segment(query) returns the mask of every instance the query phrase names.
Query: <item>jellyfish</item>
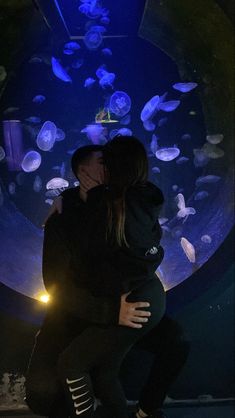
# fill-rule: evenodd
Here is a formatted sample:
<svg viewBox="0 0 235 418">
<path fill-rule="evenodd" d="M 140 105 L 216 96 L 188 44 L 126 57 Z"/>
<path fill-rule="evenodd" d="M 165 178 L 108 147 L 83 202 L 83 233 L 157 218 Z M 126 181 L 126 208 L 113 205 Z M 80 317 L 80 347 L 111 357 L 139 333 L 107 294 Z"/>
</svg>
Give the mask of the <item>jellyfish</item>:
<svg viewBox="0 0 235 418">
<path fill-rule="evenodd" d="M 198 84 L 194 82 L 187 82 L 183 83 L 175 83 L 172 87 L 176 90 L 181 91 L 179 92 L 185 93 L 189 92 L 194 89 L 198 86 Z"/>
<path fill-rule="evenodd" d="M 120 124 L 124 125 L 128 125 L 130 123 L 131 119 L 130 114 L 129 114 L 125 116 L 120 120 Z"/>
<path fill-rule="evenodd" d="M 197 200 L 202 200 L 209 196 L 209 193 L 208 192 L 203 190 L 204 191 L 201 191 L 195 194 L 197 195 L 194 196 L 194 200 L 199 201 Z"/>
<path fill-rule="evenodd" d="M 147 102 L 141 112 L 140 119 L 141 117 L 142 122 L 144 122 L 153 117 L 158 110 L 159 109 L 158 107 L 160 100 L 160 99 L 159 95 L 155 95 Z"/>
<path fill-rule="evenodd" d="M 224 152 L 221 148 L 218 147 L 214 144 L 209 143 L 205 143 L 202 148 L 203 151 L 209 158 L 214 159 L 220 158 L 224 156 L 225 153 Z"/>
<path fill-rule="evenodd" d="M 178 189 L 178 185 L 174 184 L 173 186 L 172 184 L 172 190 L 176 192 Z"/>
<path fill-rule="evenodd" d="M 8 191 L 10 195 L 14 195 L 16 190 L 16 184 L 14 182 L 10 182 L 12 183 L 9 183 L 8 187 Z"/>
<path fill-rule="evenodd" d="M 156 152 L 155 154 L 158 159 L 164 161 L 171 161 L 178 157 L 179 153 L 180 155 L 180 150 L 176 147 L 171 147 L 167 148 L 159 148 Z"/>
<path fill-rule="evenodd" d="M 110 98 L 109 107 L 111 112 L 120 117 L 122 117 L 126 115 L 130 110 L 131 106 L 131 100 L 129 96 L 123 91 L 115 91 Z"/>
<path fill-rule="evenodd" d="M 24 172 L 21 172 L 17 174 L 16 179 L 16 183 L 20 186 L 22 186 L 23 185 L 25 180 L 25 176 L 26 176 Z"/>
<path fill-rule="evenodd" d="M 64 48 L 68 50 L 76 51 L 80 49 L 81 48 L 79 44 L 78 43 L 74 41 L 70 41 L 70 42 L 65 43 Z"/>
<path fill-rule="evenodd" d="M 6 156 L 4 148 L 1 146 L 0 147 L 0 161 L 4 160 L 5 156 Z"/>
<path fill-rule="evenodd" d="M 103 26 L 101 25 L 93 25 L 93 23 L 90 27 L 90 30 L 97 32 L 104 33 L 108 30 Z"/>
<path fill-rule="evenodd" d="M 87 127 L 83 129 L 82 128 L 81 133 L 86 133 L 88 138 L 92 141 L 93 144 L 101 144 L 104 142 L 106 142 L 106 139 L 104 135 L 104 129 L 102 125 L 98 123 L 94 124 L 90 124 L 86 126 Z"/>
<path fill-rule="evenodd" d="M 171 234 L 173 238 L 178 238 L 182 236 L 182 231 L 183 231 L 181 226 L 177 226 L 175 227 L 171 230 Z"/>
<path fill-rule="evenodd" d="M 109 86 L 112 87 L 112 83 L 114 82 L 116 75 L 113 73 L 111 73 L 107 72 L 99 81 L 100 86 L 103 88 L 105 88 Z"/>
<path fill-rule="evenodd" d="M 146 120 L 143 124 L 145 130 L 148 131 L 152 131 L 156 128 L 156 124 L 155 124 L 150 120 Z"/>
<path fill-rule="evenodd" d="M 38 169 L 41 164 L 41 155 L 36 151 L 30 151 L 26 153 L 21 164 L 22 169 L 26 172 L 32 172 Z"/>
<path fill-rule="evenodd" d="M 132 134 L 133 134 L 131 130 L 127 128 L 120 128 L 117 133 L 118 134 L 125 136 L 132 136 Z"/>
<path fill-rule="evenodd" d="M 183 250 L 188 259 L 191 263 L 195 263 L 196 259 L 195 253 L 195 249 L 193 245 L 193 244 L 190 243 L 185 237 L 181 237 L 180 243 Z"/>
<path fill-rule="evenodd" d="M 52 70 L 55 76 L 61 80 L 65 82 L 72 82 L 72 80 L 68 73 L 67 72 L 60 63 L 60 61 L 54 57 L 52 55 L 51 62 L 52 66 Z"/>
<path fill-rule="evenodd" d="M 56 178 L 53 178 L 47 182 L 46 187 L 47 190 L 54 189 L 60 189 L 67 188 L 69 186 L 69 182 L 68 181 L 64 179 L 59 177 L 54 177 Z"/>
<path fill-rule="evenodd" d="M 32 101 L 34 102 L 32 103 L 41 104 L 46 100 L 46 97 L 42 95 L 36 95 L 36 97 L 35 95 Z"/>
<path fill-rule="evenodd" d="M 42 181 L 40 177 L 40 176 L 37 175 L 34 180 L 33 186 L 33 190 L 37 193 L 41 191 L 40 190 L 42 189 Z"/>
<path fill-rule="evenodd" d="M 196 186 L 198 186 L 202 184 L 209 183 L 214 183 L 218 182 L 221 178 L 220 176 L 212 175 L 207 175 L 205 176 L 201 176 L 197 178 L 196 182 Z"/>
<path fill-rule="evenodd" d="M 85 80 L 84 85 L 84 87 L 89 88 L 97 81 L 93 78 L 89 77 Z"/>
<path fill-rule="evenodd" d="M 179 166 L 180 165 L 185 163 L 189 161 L 189 158 L 183 156 L 179 158 L 176 160 L 176 162 Z"/>
<path fill-rule="evenodd" d="M 182 140 L 190 140 L 191 139 L 191 135 L 186 133 L 187 134 L 183 134 L 181 137 Z"/>
<path fill-rule="evenodd" d="M 159 104 L 159 109 L 166 112 L 171 112 L 175 110 L 180 104 L 180 101 L 178 100 L 174 100 L 172 101 L 164 102 Z"/>
<path fill-rule="evenodd" d="M 94 1 L 88 1 L 82 2 L 84 3 L 79 6 L 79 11 L 85 15 L 87 17 L 91 19 L 97 19 L 104 15 L 106 9 L 102 8 L 98 3 L 96 0 L 92 0 Z"/>
<path fill-rule="evenodd" d="M 152 138 L 150 145 L 150 149 L 154 155 L 155 153 L 156 155 L 156 153 L 158 149 L 159 148 L 158 143 L 159 138 L 154 134 L 153 133 Z"/>
<path fill-rule="evenodd" d="M 203 235 L 202 237 L 201 235 L 201 240 L 202 242 L 210 244 L 212 241 L 211 237 L 208 235 Z"/>
<path fill-rule="evenodd" d="M 177 206 L 179 209 L 179 211 L 177 213 L 177 217 L 180 218 L 184 218 L 184 222 L 186 221 L 189 215 L 193 215 L 196 214 L 196 210 L 192 207 L 186 207 L 185 204 L 185 200 L 183 194 L 180 193 L 179 192 L 175 198 L 177 205 Z"/>
<path fill-rule="evenodd" d="M 30 123 L 37 124 L 41 123 L 41 118 L 36 116 L 31 116 L 27 118 L 24 120 Z"/>
<path fill-rule="evenodd" d="M 56 130 L 55 141 L 59 142 L 64 140 L 65 138 L 65 132 L 61 129 L 60 128 L 56 128 Z"/>
<path fill-rule="evenodd" d="M 79 58 L 79 59 L 74 60 L 71 65 L 72 68 L 74 69 L 78 69 L 83 65 L 84 61 L 84 60 L 83 58 Z"/>
<path fill-rule="evenodd" d="M 104 64 L 99 67 L 98 68 L 96 71 L 96 76 L 100 79 L 108 73 L 107 69 L 106 71 L 106 67 Z"/>
<path fill-rule="evenodd" d="M 4 81 L 7 76 L 7 73 L 4 66 L 0 65 L 0 82 Z"/>
<path fill-rule="evenodd" d="M 111 130 L 109 134 L 109 138 L 112 139 L 118 134 L 118 129 L 114 129 L 112 130 Z"/>
<path fill-rule="evenodd" d="M 104 16 L 100 19 L 100 23 L 107 25 L 110 23 L 110 19 L 106 16 Z"/>
<path fill-rule="evenodd" d="M 217 144 L 223 141 L 224 136 L 222 135 L 224 134 L 217 134 L 213 135 L 208 135 L 206 136 L 206 140 L 211 144 Z"/>
<path fill-rule="evenodd" d="M 160 173 L 160 169 L 159 168 L 155 166 L 156 167 L 152 167 L 152 172 L 155 173 Z"/>
<path fill-rule="evenodd" d="M 110 48 L 103 48 L 101 51 L 104 56 L 112 56 L 112 52 Z"/>
<path fill-rule="evenodd" d="M 158 126 L 159 128 L 163 126 L 167 123 L 168 119 L 167 117 L 163 117 L 165 118 L 161 118 L 158 122 Z"/>
<path fill-rule="evenodd" d="M 86 33 L 84 38 L 84 42 L 86 46 L 89 50 L 94 50 L 98 49 L 100 45 L 101 45 L 103 40 L 102 35 L 100 31 L 93 30 L 91 29 Z"/>
<path fill-rule="evenodd" d="M 6 160 L 9 170 L 14 171 L 21 171 L 21 163 L 23 156 L 23 147 L 22 130 L 22 126 L 20 120 L 4 120 L 3 123 L 3 129 L 5 148 Z"/>
<path fill-rule="evenodd" d="M 207 165 L 209 161 L 209 158 L 202 149 L 193 149 L 194 156 L 194 163 L 195 167 L 203 167 Z"/>
<path fill-rule="evenodd" d="M 57 131 L 57 127 L 56 126 L 53 122 L 49 121 L 46 121 L 43 125 L 36 139 L 37 145 L 41 150 L 45 151 L 49 151 L 54 145 Z"/>
</svg>

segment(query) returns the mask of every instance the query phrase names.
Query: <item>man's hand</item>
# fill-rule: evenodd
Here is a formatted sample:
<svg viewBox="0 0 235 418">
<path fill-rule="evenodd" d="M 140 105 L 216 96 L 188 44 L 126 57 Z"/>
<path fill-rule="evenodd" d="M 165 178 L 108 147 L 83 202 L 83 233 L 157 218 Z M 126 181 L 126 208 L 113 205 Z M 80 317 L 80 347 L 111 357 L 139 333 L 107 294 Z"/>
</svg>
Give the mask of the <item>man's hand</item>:
<svg viewBox="0 0 235 418">
<path fill-rule="evenodd" d="M 97 179 L 92 178 L 90 175 L 83 171 L 79 175 L 80 185 L 80 189 L 84 192 L 86 193 L 91 189 L 103 183 L 101 177 Z"/>
<path fill-rule="evenodd" d="M 152 314 L 148 311 L 143 310 L 143 311 L 139 310 L 139 308 L 149 307 L 151 305 L 147 302 L 127 302 L 126 299 L 131 292 L 130 292 L 121 296 L 121 303 L 119 315 L 119 325 L 128 326 L 128 327 L 137 328 L 142 328 L 142 324 L 140 323 L 145 323 L 148 321 L 148 317 Z"/>
<path fill-rule="evenodd" d="M 45 225 L 48 220 L 53 213 L 58 212 L 58 214 L 61 214 L 62 212 L 62 201 L 63 197 L 61 196 L 57 196 L 54 200 L 54 201 L 42 225 L 42 227 L 45 227 Z"/>
</svg>

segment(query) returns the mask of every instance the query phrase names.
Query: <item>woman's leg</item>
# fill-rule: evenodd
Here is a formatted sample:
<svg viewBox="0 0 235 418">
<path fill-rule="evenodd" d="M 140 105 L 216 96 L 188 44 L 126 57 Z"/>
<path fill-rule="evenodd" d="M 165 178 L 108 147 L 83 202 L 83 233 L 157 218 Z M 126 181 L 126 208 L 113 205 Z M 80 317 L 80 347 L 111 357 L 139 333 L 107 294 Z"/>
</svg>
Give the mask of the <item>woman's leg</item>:
<svg viewBox="0 0 235 418">
<path fill-rule="evenodd" d="M 139 297 L 139 300 L 148 300 L 151 304 L 151 316 L 148 322 L 140 329 L 118 326 L 104 328 L 94 327 L 90 327 L 77 337 L 71 343 L 60 356 L 59 365 L 59 372 L 65 391 L 70 411 L 71 418 L 75 417 L 80 414 L 82 418 L 88 418 L 93 417 L 93 406 L 94 402 L 93 391 L 90 378 L 90 372 L 95 368 L 99 368 L 100 373 L 96 373 L 96 390 L 98 389 L 101 400 L 110 413 L 110 417 L 115 418 L 124 418 L 128 417 L 125 397 L 118 378 L 120 366 L 126 354 L 134 343 L 153 328 L 159 322 L 163 315 L 165 310 L 165 296 L 161 283 L 154 279 L 154 282 L 147 284 L 144 288 L 137 291 L 132 295 L 134 300 Z M 81 397 L 77 399 L 84 399 L 84 403 L 74 401 L 72 394 Z M 84 381 L 84 386 L 79 383 Z"/>
</svg>

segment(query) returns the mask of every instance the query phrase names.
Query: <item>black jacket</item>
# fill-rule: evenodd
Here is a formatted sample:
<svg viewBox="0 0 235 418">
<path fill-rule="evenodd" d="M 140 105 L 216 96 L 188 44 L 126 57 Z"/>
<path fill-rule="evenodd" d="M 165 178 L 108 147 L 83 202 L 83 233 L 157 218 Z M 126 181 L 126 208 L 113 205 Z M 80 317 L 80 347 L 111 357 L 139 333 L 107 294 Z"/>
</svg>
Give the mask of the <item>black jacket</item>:
<svg viewBox="0 0 235 418">
<path fill-rule="evenodd" d="M 45 286 L 54 300 L 55 305 L 92 322 L 107 323 L 117 323 L 120 306 L 120 295 L 125 293 L 143 284 L 146 280 L 150 280 L 163 257 L 163 251 L 159 244 L 161 236 L 161 229 L 157 220 L 159 209 L 163 202 L 163 196 L 160 190 L 150 182 L 146 185 L 129 189 L 126 195 L 126 215 L 125 232 L 130 248 L 115 246 L 108 244 L 105 235 L 107 218 L 105 202 L 106 189 L 103 185 L 89 191 L 87 203 L 80 201 L 78 188 L 68 190 L 63 193 L 63 215 L 53 215 L 46 224 L 43 251 L 43 275 Z M 150 251 L 154 247 L 158 249 L 157 253 L 152 255 Z"/>
</svg>

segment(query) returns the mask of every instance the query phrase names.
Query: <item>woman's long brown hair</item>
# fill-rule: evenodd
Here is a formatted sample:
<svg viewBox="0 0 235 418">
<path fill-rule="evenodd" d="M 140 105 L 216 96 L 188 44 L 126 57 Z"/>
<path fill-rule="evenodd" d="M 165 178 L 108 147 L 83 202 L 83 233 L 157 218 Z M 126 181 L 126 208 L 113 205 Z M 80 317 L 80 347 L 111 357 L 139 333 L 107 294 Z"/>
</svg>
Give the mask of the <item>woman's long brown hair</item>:
<svg viewBox="0 0 235 418">
<path fill-rule="evenodd" d="M 148 175 L 148 161 L 145 149 L 142 143 L 136 138 L 132 136 L 122 136 L 118 135 L 111 141 L 106 144 L 103 151 L 104 159 L 104 163 L 107 169 L 108 175 L 108 189 L 106 198 L 107 200 L 108 215 L 107 230 L 107 237 L 118 244 L 120 246 L 124 245 L 128 246 L 125 234 L 125 220 L 126 216 L 125 203 L 125 196 L 128 188 L 137 184 L 142 185 L 146 183 Z"/>
</svg>

